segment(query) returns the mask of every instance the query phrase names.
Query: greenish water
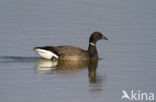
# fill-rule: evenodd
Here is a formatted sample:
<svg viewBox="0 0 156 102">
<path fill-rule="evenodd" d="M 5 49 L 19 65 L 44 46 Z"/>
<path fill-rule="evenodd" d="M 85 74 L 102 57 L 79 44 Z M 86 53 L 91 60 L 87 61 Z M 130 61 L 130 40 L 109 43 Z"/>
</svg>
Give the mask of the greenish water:
<svg viewBox="0 0 156 102">
<path fill-rule="evenodd" d="M 127 92 L 140 90 L 142 92 L 152 92 L 156 94 L 156 45 L 156 7 L 155 5 L 156 1 L 152 0 L 149 1 L 145 0 L 129 0 L 131 1 L 119 0 L 114 1 L 112 0 L 78 0 L 80 1 L 70 0 L 65 1 L 57 0 L 21 0 L 1 0 L 0 3 L 0 75 L 0 100 L 4 102 L 44 102 L 81 102 L 124 102 L 121 98 L 122 94 L 122 90 L 126 90 Z M 87 49 L 88 45 L 88 38 L 93 31 L 100 31 L 110 40 L 106 41 L 98 41 L 97 46 L 100 59 L 97 65 L 84 65 L 80 66 L 68 64 L 60 66 L 55 66 L 56 63 L 52 63 L 48 61 L 41 60 L 33 50 L 33 47 L 37 46 L 54 45 L 72 45 Z M 51 67 L 53 65 L 56 67 Z"/>
</svg>

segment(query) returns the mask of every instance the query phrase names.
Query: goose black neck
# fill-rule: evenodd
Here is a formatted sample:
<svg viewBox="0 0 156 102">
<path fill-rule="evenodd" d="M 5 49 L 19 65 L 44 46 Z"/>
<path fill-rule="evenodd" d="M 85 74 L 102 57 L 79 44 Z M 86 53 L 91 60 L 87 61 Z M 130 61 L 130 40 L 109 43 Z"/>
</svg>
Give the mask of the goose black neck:
<svg viewBox="0 0 156 102">
<path fill-rule="evenodd" d="M 96 47 L 96 43 L 89 43 L 88 52 L 91 59 L 97 59 L 98 57 L 98 53 Z"/>
</svg>

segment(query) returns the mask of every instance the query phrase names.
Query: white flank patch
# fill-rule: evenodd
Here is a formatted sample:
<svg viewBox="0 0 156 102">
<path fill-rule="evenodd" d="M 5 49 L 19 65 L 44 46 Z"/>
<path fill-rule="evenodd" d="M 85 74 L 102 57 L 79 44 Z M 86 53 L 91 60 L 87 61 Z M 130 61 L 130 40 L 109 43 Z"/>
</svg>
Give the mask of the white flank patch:
<svg viewBox="0 0 156 102">
<path fill-rule="evenodd" d="M 35 49 L 35 50 L 37 53 L 38 54 L 42 57 L 46 59 L 51 59 L 52 57 L 56 57 L 54 58 L 58 59 L 58 56 L 52 52 L 47 50 L 41 49 Z"/>
</svg>

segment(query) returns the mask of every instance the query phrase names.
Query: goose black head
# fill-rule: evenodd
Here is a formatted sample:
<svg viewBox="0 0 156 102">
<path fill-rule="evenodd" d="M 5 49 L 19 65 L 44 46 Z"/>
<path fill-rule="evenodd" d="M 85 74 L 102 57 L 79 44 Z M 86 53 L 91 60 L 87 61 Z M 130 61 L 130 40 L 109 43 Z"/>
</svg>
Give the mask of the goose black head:
<svg viewBox="0 0 156 102">
<path fill-rule="evenodd" d="M 89 42 L 91 43 L 95 43 L 99 40 L 104 39 L 104 40 L 108 40 L 107 37 L 105 37 L 102 33 L 98 32 L 93 32 L 90 37 Z"/>
</svg>

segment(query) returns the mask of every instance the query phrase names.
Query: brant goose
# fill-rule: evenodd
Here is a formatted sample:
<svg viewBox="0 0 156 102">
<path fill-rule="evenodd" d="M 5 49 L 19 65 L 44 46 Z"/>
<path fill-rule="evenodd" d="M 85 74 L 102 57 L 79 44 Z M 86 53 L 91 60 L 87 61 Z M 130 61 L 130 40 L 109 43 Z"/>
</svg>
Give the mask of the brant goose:
<svg viewBox="0 0 156 102">
<path fill-rule="evenodd" d="M 90 60 L 90 59 L 93 60 L 97 60 L 98 58 L 98 53 L 96 47 L 96 42 L 99 40 L 103 39 L 108 40 L 106 37 L 99 32 L 93 32 L 90 37 L 89 41 L 89 45 L 88 50 L 86 50 L 76 47 L 67 45 L 65 46 L 51 46 L 39 47 L 35 47 L 34 49 L 37 53 L 38 54 L 42 57 L 46 59 L 50 59 L 54 61 L 57 60 L 75 61 Z"/>
</svg>

